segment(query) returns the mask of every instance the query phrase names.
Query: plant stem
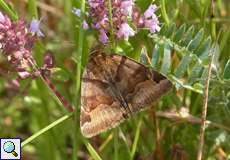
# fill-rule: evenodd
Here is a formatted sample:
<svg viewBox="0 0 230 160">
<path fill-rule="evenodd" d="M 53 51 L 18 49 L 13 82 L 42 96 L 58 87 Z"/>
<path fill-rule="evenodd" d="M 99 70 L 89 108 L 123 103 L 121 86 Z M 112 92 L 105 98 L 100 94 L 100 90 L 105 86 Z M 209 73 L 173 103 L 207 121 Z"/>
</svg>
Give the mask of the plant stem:
<svg viewBox="0 0 230 160">
<path fill-rule="evenodd" d="M 214 4 L 213 0 L 212 0 L 211 7 L 211 16 L 210 20 L 211 26 L 210 24 L 211 28 L 211 35 L 213 40 L 216 40 L 216 23 L 214 19 L 215 19 L 214 10 Z"/>
<path fill-rule="evenodd" d="M 131 153 L 131 160 L 133 160 L 136 152 L 137 150 L 137 145 L 140 137 L 140 133 L 142 121 L 142 117 L 138 122 L 137 127 L 135 134 L 134 142 L 133 143 Z"/>
<path fill-rule="evenodd" d="M 49 79 L 49 78 L 44 75 L 40 72 L 39 68 L 36 63 L 34 59 L 30 58 L 32 59 L 28 59 L 28 60 L 32 66 L 34 70 L 34 71 L 38 71 L 40 73 L 40 77 L 44 83 L 49 89 L 50 91 L 53 95 L 59 104 L 63 104 L 61 105 L 64 106 L 69 112 L 73 112 L 73 108 L 71 104 L 56 90 L 56 88 Z"/>
<path fill-rule="evenodd" d="M 80 124 L 78 119 L 79 115 L 78 109 L 81 103 L 80 100 L 81 86 L 81 82 L 82 64 L 82 55 L 83 51 L 84 35 L 84 30 L 82 26 L 83 26 L 84 17 L 85 13 L 85 0 L 81 0 L 81 11 L 79 32 L 78 39 L 78 48 L 76 58 L 77 59 L 79 60 L 77 64 L 76 73 L 76 92 L 75 96 L 77 100 L 76 102 L 76 106 L 75 110 L 76 110 L 74 114 L 74 124 L 77 123 L 75 126 L 73 136 L 73 155 L 72 159 L 75 160 L 79 159 L 78 158 L 77 156 L 78 146 L 77 134 L 79 133 Z"/>
<path fill-rule="evenodd" d="M 86 140 L 84 139 L 83 141 L 87 149 L 93 158 L 95 160 L 102 160 L 102 159 L 99 155 L 95 150 L 91 144 Z"/>
<path fill-rule="evenodd" d="M 113 20 L 112 5 L 112 0 L 108 0 L 109 15 L 110 30 L 110 36 L 111 48 L 112 50 L 115 49 L 114 39 L 113 24 Z"/>
<path fill-rule="evenodd" d="M 35 0 L 28 0 L 29 11 L 32 18 L 34 18 L 38 19 L 37 3 L 37 1 Z"/>
<path fill-rule="evenodd" d="M 156 154 L 155 154 L 154 158 L 163 160 L 164 158 L 162 151 L 162 146 L 160 140 L 161 142 L 161 133 L 159 125 L 159 120 L 157 116 L 157 114 L 155 108 L 158 108 L 155 106 L 152 107 L 153 119 L 154 123 L 155 135 L 155 143 L 156 147 L 155 149 L 155 153 L 158 153 Z"/>
<path fill-rule="evenodd" d="M 44 75 L 41 75 L 41 77 L 43 81 L 48 87 L 55 96 L 56 98 L 57 96 L 57 100 L 61 102 L 60 103 L 70 112 L 73 112 L 74 110 L 71 104 L 58 92 L 56 88 L 49 79 L 49 78 Z"/>
<path fill-rule="evenodd" d="M 202 112 L 201 123 L 200 133 L 199 144 L 197 156 L 197 160 L 202 160 L 203 155 L 204 141 L 204 137 L 206 126 L 206 120 L 207 112 L 208 102 L 209 86 L 210 79 L 211 75 L 212 63 L 214 55 L 212 52 L 211 60 L 208 67 L 208 75 L 206 80 L 204 93 L 203 104 Z"/>
<path fill-rule="evenodd" d="M 166 11 L 166 7 L 165 0 L 161 0 L 160 3 L 161 1 L 161 10 L 162 16 L 167 26 L 171 23 L 170 22 Z"/>
<path fill-rule="evenodd" d="M 118 137 L 119 139 L 118 135 L 118 131 L 119 133 L 118 128 L 114 128 L 114 160 L 118 160 L 118 148 L 119 150 L 118 142 Z"/>
</svg>

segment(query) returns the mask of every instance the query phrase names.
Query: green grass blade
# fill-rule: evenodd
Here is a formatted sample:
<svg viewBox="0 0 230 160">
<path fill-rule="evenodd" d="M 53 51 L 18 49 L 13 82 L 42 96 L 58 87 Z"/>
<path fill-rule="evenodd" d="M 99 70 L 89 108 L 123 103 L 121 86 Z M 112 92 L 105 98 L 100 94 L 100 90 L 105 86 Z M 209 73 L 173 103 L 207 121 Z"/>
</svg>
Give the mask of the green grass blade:
<svg viewBox="0 0 230 160">
<path fill-rule="evenodd" d="M 69 114 L 64 116 L 55 121 L 39 131 L 34 134 L 22 142 L 21 147 L 24 147 L 31 142 L 40 136 L 48 131 L 61 123 L 62 123 L 73 116 L 73 113 L 71 113 Z"/>
<path fill-rule="evenodd" d="M 142 121 L 142 119 L 140 119 L 138 123 L 135 135 L 134 141 L 132 146 L 131 155 L 131 159 L 134 159 L 135 154 L 137 149 L 137 145 L 140 137 L 140 133 Z"/>
<path fill-rule="evenodd" d="M 93 147 L 87 140 L 83 140 L 84 143 L 87 149 L 94 160 L 102 160 L 102 159 L 97 152 Z"/>
<path fill-rule="evenodd" d="M 225 79 L 230 79 L 230 61 L 229 59 L 226 65 L 224 70 L 223 77 Z"/>
<path fill-rule="evenodd" d="M 17 14 L 13 11 L 12 11 L 5 1 L 4 0 L 0 0 L 0 5 L 10 16 L 13 20 L 17 20 L 18 18 Z"/>
</svg>

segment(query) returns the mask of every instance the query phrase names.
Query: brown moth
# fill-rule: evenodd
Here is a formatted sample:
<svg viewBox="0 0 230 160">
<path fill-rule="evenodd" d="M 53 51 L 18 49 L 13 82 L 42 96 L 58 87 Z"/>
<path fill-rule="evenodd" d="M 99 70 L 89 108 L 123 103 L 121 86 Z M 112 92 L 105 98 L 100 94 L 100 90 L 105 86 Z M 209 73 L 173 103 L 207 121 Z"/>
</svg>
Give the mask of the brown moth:
<svg viewBox="0 0 230 160">
<path fill-rule="evenodd" d="M 100 52 L 96 52 L 90 55 L 88 63 L 83 73 L 81 88 L 81 102 L 80 125 L 82 134 L 86 137 L 92 137 L 102 132 L 115 127 L 133 114 L 147 107 L 149 107 L 155 102 L 164 94 L 171 89 L 172 85 L 168 79 L 159 73 L 125 56 L 117 55 L 116 54 L 108 55 Z"/>
</svg>

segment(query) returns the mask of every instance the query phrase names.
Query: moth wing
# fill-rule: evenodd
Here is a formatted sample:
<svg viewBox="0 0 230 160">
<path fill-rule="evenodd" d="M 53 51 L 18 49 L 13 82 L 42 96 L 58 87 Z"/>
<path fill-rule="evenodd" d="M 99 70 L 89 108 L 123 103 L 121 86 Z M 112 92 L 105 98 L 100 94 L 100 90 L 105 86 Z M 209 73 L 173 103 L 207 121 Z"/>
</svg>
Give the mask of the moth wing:
<svg viewBox="0 0 230 160">
<path fill-rule="evenodd" d="M 119 63 L 117 70 L 115 78 L 115 82 L 124 97 L 130 108 L 132 112 L 136 112 L 146 107 L 150 106 L 171 89 L 172 85 L 172 83 L 164 76 L 158 72 L 151 69 L 127 57 L 118 55 L 112 55 L 111 57 L 118 65 Z"/>
<path fill-rule="evenodd" d="M 82 81 L 81 98 L 80 125 L 82 134 L 86 137 L 91 137 L 96 135 L 102 132 L 117 126 L 120 122 L 124 120 L 123 113 L 120 106 L 120 103 L 114 99 L 112 95 L 109 87 L 107 83 L 100 80 L 94 79 L 93 80 L 92 75 L 87 74 L 87 67 L 83 75 Z"/>
</svg>

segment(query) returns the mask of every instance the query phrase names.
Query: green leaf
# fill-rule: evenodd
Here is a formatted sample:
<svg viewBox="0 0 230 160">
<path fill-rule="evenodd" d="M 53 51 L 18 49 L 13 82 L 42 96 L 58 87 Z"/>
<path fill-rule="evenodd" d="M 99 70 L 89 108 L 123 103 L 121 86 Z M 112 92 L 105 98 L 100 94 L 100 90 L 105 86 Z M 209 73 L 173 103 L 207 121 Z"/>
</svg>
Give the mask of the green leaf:
<svg viewBox="0 0 230 160">
<path fill-rule="evenodd" d="M 191 72 L 188 80 L 190 84 L 191 84 L 198 80 L 198 78 L 200 78 L 202 74 L 204 68 L 203 67 L 201 64 L 197 64 L 192 68 L 192 72 Z"/>
<path fill-rule="evenodd" d="M 64 70 L 60 68 L 53 68 L 51 72 L 52 72 L 52 79 L 64 82 L 68 81 L 70 77 L 69 78 L 69 74 Z"/>
<path fill-rule="evenodd" d="M 187 45 L 188 50 L 193 51 L 194 51 L 198 48 L 202 41 L 204 34 L 204 30 L 202 29 L 195 35 L 194 39 L 192 39 L 189 43 L 188 47 Z"/>
<path fill-rule="evenodd" d="M 179 80 L 179 79 L 174 76 L 170 76 L 171 78 L 172 80 L 173 78 L 173 82 L 174 81 L 176 85 L 174 86 L 178 89 L 180 89 L 182 87 L 189 90 L 193 91 L 200 94 L 203 94 L 203 90 L 198 89 L 200 88 L 195 88 L 192 86 L 185 84 L 183 84 L 183 82 Z"/>
<path fill-rule="evenodd" d="M 147 54 L 147 52 L 145 47 L 144 46 L 141 50 L 140 61 L 142 64 L 149 65 Z"/>
<path fill-rule="evenodd" d="M 225 66 L 225 68 L 223 74 L 223 78 L 226 79 L 230 79 L 230 59 L 229 59 Z"/>
<path fill-rule="evenodd" d="M 194 29 L 195 31 L 194 26 L 191 26 L 184 35 L 182 39 L 181 38 L 180 42 L 182 46 L 187 46 L 187 45 L 191 40 L 193 36 L 194 31 Z"/>
<path fill-rule="evenodd" d="M 170 68 L 171 64 L 171 48 L 169 44 L 167 42 L 164 46 L 164 50 L 162 63 L 161 68 L 161 73 L 167 74 Z"/>
<path fill-rule="evenodd" d="M 204 85 L 203 85 L 200 83 L 195 83 L 193 86 L 194 89 L 202 91 L 203 89 L 204 91 Z"/>
<path fill-rule="evenodd" d="M 206 39 L 202 44 L 196 52 L 195 54 L 199 56 L 200 59 L 205 59 L 209 57 L 209 53 L 211 48 L 211 45 L 212 41 L 210 36 L 207 38 Z"/>
<path fill-rule="evenodd" d="M 186 29 L 186 24 L 184 24 L 181 26 L 180 27 L 176 32 L 174 38 L 175 43 L 176 42 L 180 41 L 182 37 L 185 33 Z"/>
<path fill-rule="evenodd" d="M 190 55 L 185 55 L 182 59 L 180 63 L 175 72 L 175 76 L 179 78 L 183 76 L 188 68 L 189 64 L 191 63 L 192 59 L 191 55 L 189 54 Z"/>
<path fill-rule="evenodd" d="M 171 37 L 175 31 L 176 29 L 176 25 L 174 23 L 170 25 L 166 33 L 163 33 L 163 35 L 165 35 L 167 37 Z"/>
<path fill-rule="evenodd" d="M 161 50 L 163 50 L 163 47 L 158 45 L 159 44 L 156 44 L 153 50 L 152 55 L 152 60 L 151 64 L 152 62 L 152 67 L 155 69 L 159 68 L 158 67 L 160 55 Z"/>
</svg>

